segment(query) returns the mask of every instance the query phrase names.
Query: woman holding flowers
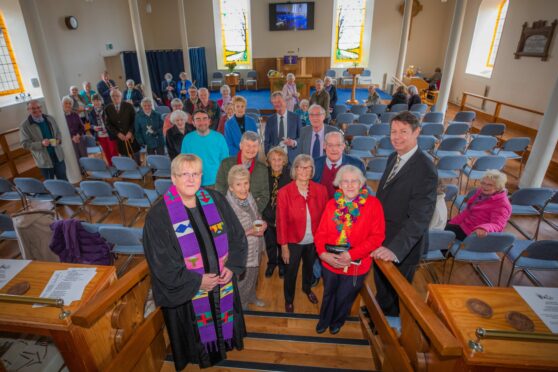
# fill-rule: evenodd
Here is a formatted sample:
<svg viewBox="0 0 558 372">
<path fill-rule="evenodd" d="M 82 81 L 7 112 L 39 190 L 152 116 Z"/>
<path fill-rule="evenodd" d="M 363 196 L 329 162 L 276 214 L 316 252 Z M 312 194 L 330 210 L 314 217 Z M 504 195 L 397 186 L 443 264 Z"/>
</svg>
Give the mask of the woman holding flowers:
<svg viewBox="0 0 558 372">
<path fill-rule="evenodd" d="M 338 189 L 333 198 L 327 203 L 314 239 L 317 252 L 323 263 L 323 275 L 324 291 L 320 313 L 319 321 L 316 327 L 317 333 L 323 333 L 329 326 L 330 334 L 337 334 L 343 325 L 349 313 L 356 296 L 360 290 L 371 265 L 370 253 L 382 245 L 385 234 L 385 227 L 383 209 L 378 199 L 371 195 L 366 187 L 364 174 L 356 167 L 351 165 L 345 165 L 339 169 L 333 183 Z"/>
</svg>

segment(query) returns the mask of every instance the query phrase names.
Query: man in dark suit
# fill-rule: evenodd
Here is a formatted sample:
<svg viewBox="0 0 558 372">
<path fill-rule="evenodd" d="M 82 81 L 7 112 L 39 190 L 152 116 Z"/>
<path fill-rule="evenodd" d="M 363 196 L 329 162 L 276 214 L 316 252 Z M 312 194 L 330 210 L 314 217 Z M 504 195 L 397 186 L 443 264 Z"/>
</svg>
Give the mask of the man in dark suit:
<svg viewBox="0 0 558 372">
<path fill-rule="evenodd" d="M 403 111 L 391 120 L 391 142 L 396 151 L 389 156 L 386 169 L 380 181 L 376 195 L 382 204 L 386 223 L 386 237 L 383 245 L 373 252 L 371 256 L 375 259 L 394 262 L 402 274 L 411 282 L 417 265 L 425 249 L 428 229 L 436 205 L 437 172 L 433 162 L 418 148 L 417 141 L 420 131 L 420 126 L 416 117 L 407 111 Z M 374 271 L 377 291 L 376 297 L 380 306 L 387 316 L 399 316 L 399 306 L 397 294 L 387 279 L 377 267 Z"/>
<path fill-rule="evenodd" d="M 286 102 L 281 91 L 272 92 L 271 101 L 277 113 L 270 116 L 267 120 L 265 128 L 264 145 L 265 155 L 272 148 L 279 145 L 286 149 L 288 155 L 289 163 L 292 163 L 297 154 L 296 147 L 302 125 L 300 117 L 294 113 L 287 110 Z"/>
<path fill-rule="evenodd" d="M 105 106 L 111 103 L 111 97 L 110 95 L 113 90 L 118 88 L 114 80 L 110 79 L 108 72 L 104 71 L 101 75 L 101 80 L 97 84 L 97 91 L 103 98 L 103 102 Z"/>
<path fill-rule="evenodd" d="M 111 139 L 117 139 L 118 151 L 122 156 L 131 156 L 140 165 L 140 146 L 135 139 L 134 133 L 135 115 L 135 110 L 132 104 L 122 101 L 122 94 L 117 88 L 111 92 L 112 103 L 105 108 L 106 122 L 105 124 Z"/>
<path fill-rule="evenodd" d="M 323 156 L 325 147 L 325 135 L 330 132 L 339 130 L 337 128 L 329 125 L 325 125 L 324 122 L 326 116 L 326 112 L 324 108 L 317 104 L 310 105 L 308 112 L 309 114 L 310 126 L 303 127 L 300 132 L 300 136 L 297 142 L 297 154 L 306 154 L 310 155 L 315 159 Z"/>
</svg>

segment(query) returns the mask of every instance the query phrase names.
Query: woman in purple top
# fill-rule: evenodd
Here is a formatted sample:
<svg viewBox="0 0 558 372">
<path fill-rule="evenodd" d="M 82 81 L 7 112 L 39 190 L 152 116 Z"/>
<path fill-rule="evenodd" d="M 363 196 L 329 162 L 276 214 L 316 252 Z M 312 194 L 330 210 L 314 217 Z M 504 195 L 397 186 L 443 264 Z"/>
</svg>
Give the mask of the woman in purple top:
<svg viewBox="0 0 558 372">
<path fill-rule="evenodd" d="M 66 95 L 62 100 L 62 105 L 65 116 L 66 121 L 68 126 L 74 149 L 78 162 L 79 162 L 80 157 L 87 157 L 87 150 L 85 136 L 85 131 L 81 120 L 78 114 L 73 111 L 72 108 L 74 102 L 72 98 Z"/>
</svg>

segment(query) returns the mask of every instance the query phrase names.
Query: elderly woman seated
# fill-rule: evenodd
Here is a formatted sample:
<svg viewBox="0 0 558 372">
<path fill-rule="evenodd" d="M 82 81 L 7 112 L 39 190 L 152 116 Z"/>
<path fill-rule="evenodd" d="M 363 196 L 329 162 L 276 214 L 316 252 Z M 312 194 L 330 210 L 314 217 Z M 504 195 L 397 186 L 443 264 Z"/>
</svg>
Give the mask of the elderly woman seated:
<svg viewBox="0 0 558 372">
<path fill-rule="evenodd" d="M 323 264 L 323 274 L 324 290 L 319 320 L 316 329 L 316 333 L 323 333 L 329 326 L 330 334 L 338 333 L 349 315 L 353 303 L 363 284 L 365 278 L 370 269 L 372 261 L 369 253 L 380 247 L 385 237 L 385 226 L 383 209 L 378 199 L 370 194 L 365 183 L 365 178 L 360 169 L 351 165 L 345 165 L 340 168 L 335 177 L 334 185 L 339 187 L 333 198 L 329 200 L 321 217 L 320 223 L 315 235 L 315 242 L 317 253 Z"/>
<path fill-rule="evenodd" d="M 256 297 L 256 287 L 261 259 L 261 255 L 264 249 L 264 240 L 263 235 L 268 225 L 261 218 L 255 200 L 250 192 L 250 172 L 241 164 L 232 167 L 228 174 L 228 182 L 229 188 L 226 195 L 226 198 L 239 220 L 245 231 L 248 243 L 248 249 L 246 267 L 246 271 L 240 278 L 238 282 L 239 292 L 243 309 L 246 310 L 249 304 L 253 304 L 259 307 L 265 306 L 264 302 Z"/>
<path fill-rule="evenodd" d="M 480 237 L 484 237 L 489 233 L 503 231 L 511 215 L 512 208 L 507 195 L 507 191 L 505 188 L 507 178 L 505 174 L 497 170 L 487 170 L 480 182 L 480 186 L 471 198 L 467 202 L 466 208 L 446 224 L 445 230 L 453 231 L 458 240 L 463 240 L 470 234 L 475 233 Z"/>
<path fill-rule="evenodd" d="M 170 118 L 172 125 L 166 134 L 165 138 L 168 155 L 172 161 L 177 155 L 181 153 L 182 145 L 184 137 L 190 132 L 189 128 L 193 127 L 187 123 L 189 115 L 185 112 L 179 109 L 173 112 L 169 115 L 166 116 Z"/>
</svg>

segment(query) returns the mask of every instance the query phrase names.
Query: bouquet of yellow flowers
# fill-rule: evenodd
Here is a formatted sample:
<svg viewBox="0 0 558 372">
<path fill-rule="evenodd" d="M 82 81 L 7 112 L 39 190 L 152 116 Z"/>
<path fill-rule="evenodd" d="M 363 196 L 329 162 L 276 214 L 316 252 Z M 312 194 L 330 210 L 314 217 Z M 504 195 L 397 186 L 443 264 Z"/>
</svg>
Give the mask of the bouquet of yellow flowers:
<svg viewBox="0 0 558 372">
<path fill-rule="evenodd" d="M 233 61 L 232 61 L 224 65 L 228 68 L 230 74 L 231 73 L 235 70 L 234 69 L 237 65 L 237 63 Z"/>
</svg>

